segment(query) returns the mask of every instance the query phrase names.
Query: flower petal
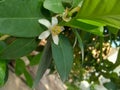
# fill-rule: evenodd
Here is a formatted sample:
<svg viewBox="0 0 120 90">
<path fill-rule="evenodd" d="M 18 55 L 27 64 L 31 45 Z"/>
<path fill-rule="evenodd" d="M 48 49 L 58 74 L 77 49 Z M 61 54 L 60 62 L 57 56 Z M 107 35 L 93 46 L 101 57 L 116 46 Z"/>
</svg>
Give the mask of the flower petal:
<svg viewBox="0 0 120 90">
<path fill-rule="evenodd" d="M 51 25 L 51 23 L 46 19 L 39 19 L 38 22 L 43 25 L 47 27 L 48 29 Z"/>
<path fill-rule="evenodd" d="M 57 46 L 59 42 L 59 38 L 58 35 L 52 35 L 53 41 Z"/>
<path fill-rule="evenodd" d="M 50 31 L 48 30 L 43 32 L 39 35 L 39 37 L 37 38 L 41 39 L 45 39 L 50 35 Z"/>
<path fill-rule="evenodd" d="M 58 23 L 58 19 L 56 17 L 52 17 L 52 26 L 59 24 Z"/>
</svg>

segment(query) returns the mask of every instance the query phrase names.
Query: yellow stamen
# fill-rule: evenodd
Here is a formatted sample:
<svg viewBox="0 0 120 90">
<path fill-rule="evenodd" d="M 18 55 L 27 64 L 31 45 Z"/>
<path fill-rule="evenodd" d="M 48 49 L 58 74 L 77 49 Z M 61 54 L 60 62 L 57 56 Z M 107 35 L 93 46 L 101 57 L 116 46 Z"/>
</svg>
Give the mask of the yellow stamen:
<svg viewBox="0 0 120 90">
<path fill-rule="evenodd" d="M 51 31 L 52 35 L 57 35 L 61 33 L 62 31 L 62 30 L 61 26 L 56 26 L 58 25 L 54 26 L 51 28 Z"/>
</svg>

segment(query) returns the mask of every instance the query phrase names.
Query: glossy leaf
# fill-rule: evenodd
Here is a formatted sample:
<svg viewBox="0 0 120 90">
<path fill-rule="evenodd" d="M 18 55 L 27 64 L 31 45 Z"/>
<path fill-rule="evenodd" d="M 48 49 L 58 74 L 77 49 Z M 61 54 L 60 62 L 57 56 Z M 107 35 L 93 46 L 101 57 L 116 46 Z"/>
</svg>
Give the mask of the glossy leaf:
<svg viewBox="0 0 120 90">
<path fill-rule="evenodd" d="M 55 13 L 62 13 L 64 10 L 64 6 L 63 8 L 61 0 L 45 0 L 44 3 L 44 7 L 49 10 L 53 11 Z"/>
<path fill-rule="evenodd" d="M 84 1 L 79 13 L 78 12 L 77 18 L 82 19 L 86 19 L 98 21 L 106 24 L 112 26 L 119 28 L 120 28 L 120 10 L 119 8 L 120 4 L 120 0 L 84 0 Z"/>
<path fill-rule="evenodd" d="M 14 41 L 4 49 L 1 51 L 0 52 L 0 58 L 8 59 L 12 59 L 19 58 L 30 53 L 31 52 L 37 47 L 37 43 L 36 43 L 35 39 L 20 38 L 19 38 Z"/>
<path fill-rule="evenodd" d="M 54 59 L 57 70 L 62 80 L 65 81 L 67 79 L 71 69 L 73 61 L 73 52 L 72 47 L 69 41 L 66 37 L 62 36 L 60 38 L 59 45 L 54 45 L 56 44 L 52 43 L 52 49 L 53 59 Z"/>
<path fill-rule="evenodd" d="M 19 0 L 21 1 L 15 0 L 3 0 L 0 4 L 0 33 L 4 34 L 8 34 L 13 36 L 22 37 L 34 37 L 39 35 L 43 30 L 40 26 L 38 22 L 38 19 L 44 16 L 42 14 L 40 11 L 40 8 L 42 4 L 42 0 Z"/>
<path fill-rule="evenodd" d="M 77 19 L 78 21 L 88 24 L 96 26 L 105 26 L 105 24 L 103 23 L 97 22 L 92 20 L 84 19 Z"/>
<path fill-rule="evenodd" d="M 40 61 L 39 65 L 35 79 L 33 84 L 33 88 L 35 88 L 38 84 L 43 75 L 47 69 L 50 65 L 52 60 L 51 46 L 51 39 L 49 38 L 47 43 L 45 47 L 42 55 Z"/>
<path fill-rule="evenodd" d="M 79 21 L 75 19 L 71 20 L 70 22 L 66 23 L 65 24 L 64 22 L 60 24 L 64 24 L 65 26 L 69 26 L 74 28 L 78 28 L 78 29 L 82 30 L 95 34 L 99 36 L 103 36 L 103 28 L 104 30 L 103 26 L 99 26 L 98 24 L 98 26 L 96 25 L 88 24 L 81 21 Z"/>
</svg>

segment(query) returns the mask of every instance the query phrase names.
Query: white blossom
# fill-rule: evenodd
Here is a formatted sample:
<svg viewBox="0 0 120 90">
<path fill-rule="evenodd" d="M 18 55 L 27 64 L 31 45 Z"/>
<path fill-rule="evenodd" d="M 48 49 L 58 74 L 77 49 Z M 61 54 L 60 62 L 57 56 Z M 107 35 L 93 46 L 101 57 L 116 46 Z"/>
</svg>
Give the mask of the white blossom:
<svg viewBox="0 0 120 90">
<path fill-rule="evenodd" d="M 41 24 L 47 27 L 48 29 L 40 34 L 38 38 L 41 39 L 46 39 L 51 33 L 53 41 L 57 46 L 59 43 L 59 39 L 58 35 L 65 29 L 61 26 L 58 26 L 58 19 L 56 17 L 52 17 L 52 19 L 51 23 L 46 19 L 40 19 L 38 20 L 40 24 Z"/>
</svg>

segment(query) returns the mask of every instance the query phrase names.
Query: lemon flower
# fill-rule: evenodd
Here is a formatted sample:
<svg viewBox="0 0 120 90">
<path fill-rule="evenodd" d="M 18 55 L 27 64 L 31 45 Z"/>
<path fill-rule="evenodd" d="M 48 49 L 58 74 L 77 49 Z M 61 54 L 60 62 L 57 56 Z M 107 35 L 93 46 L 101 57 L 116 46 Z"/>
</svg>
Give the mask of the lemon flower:
<svg viewBox="0 0 120 90">
<path fill-rule="evenodd" d="M 40 34 L 38 38 L 41 39 L 46 39 L 51 33 L 53 41 L 57 46 L 59 42 L 59 38 L 58 35 L 65 29 L 61 26 L 58 26 L 58 19 L 56 17 L 52 17 L 52 19 L 51 23 L 46 19 L 39 19 L 38 22 L 43 25 L 47 27 L 49 29 L 45 31 Z"/>
</svg>

